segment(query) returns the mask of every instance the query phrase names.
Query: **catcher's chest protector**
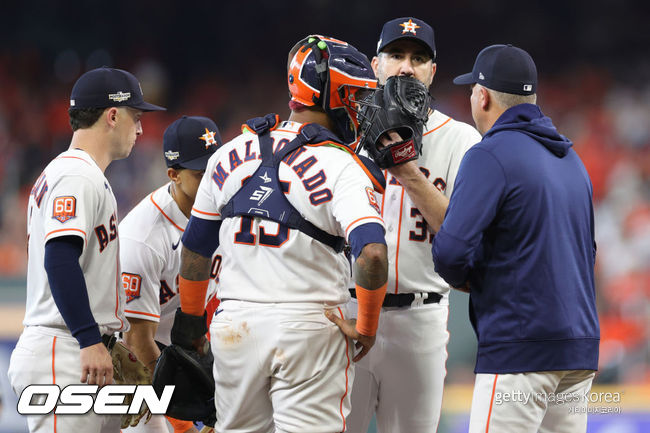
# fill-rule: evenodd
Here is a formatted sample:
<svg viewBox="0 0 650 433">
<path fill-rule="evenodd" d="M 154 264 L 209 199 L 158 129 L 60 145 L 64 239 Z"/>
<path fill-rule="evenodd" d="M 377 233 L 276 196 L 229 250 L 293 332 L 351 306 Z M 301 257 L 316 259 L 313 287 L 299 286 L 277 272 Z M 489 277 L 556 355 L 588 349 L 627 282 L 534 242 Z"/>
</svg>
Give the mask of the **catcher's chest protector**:
<svg viewBox="0 0 650 433">
<path fill-rule="evenodd" d="M 268 115 L 263 118 L 255 118 L 246 122 L 247 126 L 255 132 L 258 136 L 262 162 L 253 175 L 246 179 L 242 186 L 221 210 L 222 218 L 241 216 L 259 217 L 276 222 L 284 226 L 298 230 L 331 247 L 337 252 L 342 252 L 345 242 L 344 238 L 330 234 L 320 229 L 305 219 L 285 197 L 286 187 L 279 179 L 278 174 L 280 161 L 291 161 L 292 153 L 300 147 L 308 143 L 317 143 L 328 141 L 340 142 L 328 129 L 316 124 L 305 124 L 295 138 L 273 154 L 273 140 L 270 136 L 270 130 L 275 124 L 276 119 L 274 115 Z"/>
</svg>

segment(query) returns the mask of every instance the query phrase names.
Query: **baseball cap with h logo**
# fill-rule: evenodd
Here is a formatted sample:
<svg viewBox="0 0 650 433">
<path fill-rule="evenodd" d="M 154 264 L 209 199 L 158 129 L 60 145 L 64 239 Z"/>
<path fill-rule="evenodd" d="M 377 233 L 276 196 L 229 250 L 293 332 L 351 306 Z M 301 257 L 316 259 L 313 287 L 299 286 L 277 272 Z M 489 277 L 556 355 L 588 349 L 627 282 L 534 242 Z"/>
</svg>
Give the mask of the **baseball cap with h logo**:
<svg viewBox="0 0 650 433">
<path fill-rule="evenodd" d="M 205 170 L 208 160 L 222 143 L 218 128 L 214 121 L 206 117 L 194 116 L 183 116 L 171 124 L 165 131 L 163 137 L 163 144 L 165 160 L 168 167 L 178 166 L 189 169 L 196 170 Z"/>
<path fill-rule="evenodd" d="M 430 54 L 431 59 L 435 61 L 436 56 L 436 52 L 434 40 L 434 32 L 431 26 L 419 19 L 414 17 L 402 17 L 386 22 L 383 26 L 377 46 L 377 55 L 381 52 L 390 44 L 395 41 L 403 39 L 411 39 L 423 45 Z"/>
</svg>

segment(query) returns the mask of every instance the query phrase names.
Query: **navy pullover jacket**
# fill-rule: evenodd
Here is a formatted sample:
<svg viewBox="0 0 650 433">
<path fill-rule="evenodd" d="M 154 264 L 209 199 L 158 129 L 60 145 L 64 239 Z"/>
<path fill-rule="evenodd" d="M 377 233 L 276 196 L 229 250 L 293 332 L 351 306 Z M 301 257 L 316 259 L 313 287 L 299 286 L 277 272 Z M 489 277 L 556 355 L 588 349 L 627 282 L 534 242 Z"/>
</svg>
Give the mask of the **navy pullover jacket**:
<svg viewBox="0 0 650 433">
<path fill-rule="evenodd" d="M 507 373 L 583 369 L 596 370 L 598 362 L 599 328 L 595 299 L 594 279 L 595 245 L 591 181 L 585 168 L 568 139 L 559 134 L 549 118 L 543 115 L 537 105 L 521 104 L 506 110 L 479 143 L 470 148 L 462 161 L 444 221 L 434 240 L 432 251 L 436 271 L 452 286 L 459 287 L 468 281 L 470 285 L 470 319 L 479 340 L 475 373 Z"/>
</svg>

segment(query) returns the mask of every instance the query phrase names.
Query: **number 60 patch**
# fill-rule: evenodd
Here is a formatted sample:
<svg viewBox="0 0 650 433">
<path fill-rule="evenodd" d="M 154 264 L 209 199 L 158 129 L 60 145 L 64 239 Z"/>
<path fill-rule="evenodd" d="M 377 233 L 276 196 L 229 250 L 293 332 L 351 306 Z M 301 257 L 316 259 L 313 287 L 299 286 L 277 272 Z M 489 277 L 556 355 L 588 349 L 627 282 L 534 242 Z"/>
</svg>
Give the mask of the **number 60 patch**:
<svg viewBox="0 0 650 433">
<path fill-rule="evenodd" d="M 73 196 L 64 196 L 55 198 L 53 204 L 53 213 L 52 217 L 63 223 L 72 218 L 76 217 L 76 198 Z"/>
</svg>

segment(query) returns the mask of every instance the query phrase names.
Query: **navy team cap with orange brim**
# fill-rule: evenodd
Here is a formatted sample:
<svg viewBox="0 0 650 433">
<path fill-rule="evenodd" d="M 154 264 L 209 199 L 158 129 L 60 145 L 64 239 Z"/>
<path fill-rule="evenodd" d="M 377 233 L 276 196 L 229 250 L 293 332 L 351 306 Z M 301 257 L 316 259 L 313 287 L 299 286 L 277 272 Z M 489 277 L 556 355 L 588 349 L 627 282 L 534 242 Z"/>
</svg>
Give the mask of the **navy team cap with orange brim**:
<svg viewBox="0 0 650 433">
<path fill-rule="evenodd" d="M 144 101 L 143 93 L 139 82 L 135 76 L 126 70 L 103 67 L 85 72 L 76 82 L 73 87 L 70 98 L 70 109 L 100 108 L 125 106 L 137 109 L 145 112 L 150 111 L 163 111 L 167 109 Z"/>
</svg>

